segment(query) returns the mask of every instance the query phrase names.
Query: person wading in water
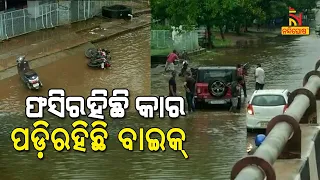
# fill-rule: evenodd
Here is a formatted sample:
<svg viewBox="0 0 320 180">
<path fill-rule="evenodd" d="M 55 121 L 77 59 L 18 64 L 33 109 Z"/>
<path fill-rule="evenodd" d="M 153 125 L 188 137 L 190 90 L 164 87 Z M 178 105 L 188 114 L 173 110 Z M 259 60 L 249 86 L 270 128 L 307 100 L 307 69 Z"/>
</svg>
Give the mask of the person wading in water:
<svg viewBox="0 0 320 180">
<path fill-rule="evenodd" d="M 242 82 L 240 83 L 242 87 L 245 99 L 247 96 L 246 85 L 245 76 L 245 72 L 244 67 L 240 64 L 238 64 L 237 67 L 237 75 L 238 77 L 242 77 Z"/>
<path fill-rule="evenodd" d="M 195 111 L 194 100 L 195 86 L 195 82 L 196 82 L 194 78 L 193 78 L 191 73 L 190 72 L 186 72 L 185 75 L 185 79 L 186 77 L 184 84 L 184 85 L 186 92 L 186 99 L 188 107 L 188 112 L 190 113 Z"/>
<path fill-rule="evenodd" d="M 174 71 L 172 71 L 172 76 L 169 81 L 169 96 L 176 96 L 176 79 L 175 81 L 176 76 L 176 72 Z"/>
<path fill-rule="evenodd" d="M 231 84 L 231 91 L 232 97 L 231 101 L 232 105 L 229 111 L 234 113 L 239 112 L 240 112 L 240 102 L 238 101 L 241 101 L 240 94 L 241 96 L 241 86 L 240 84 L 242 80 L 242 77 L 238 76 L 236 81 L 233 81 Z"/>
<path fill-rule="evenodd" d="M 263 90 L 265 83 L 265 71 L 262 69 L 261 64 L 257 64 L 257 67 L 255 71 L 255 79 L 256 81 L 255 90 Z"/>
<path fill-rule="evenodd" d="M 174 71 L 174 62 L 180 58 L 178 56 L 176 50 L 172 50 L 174 51 L 167 56 L 167 60 L 165 66 L 165 71 Z"/>
</svg>

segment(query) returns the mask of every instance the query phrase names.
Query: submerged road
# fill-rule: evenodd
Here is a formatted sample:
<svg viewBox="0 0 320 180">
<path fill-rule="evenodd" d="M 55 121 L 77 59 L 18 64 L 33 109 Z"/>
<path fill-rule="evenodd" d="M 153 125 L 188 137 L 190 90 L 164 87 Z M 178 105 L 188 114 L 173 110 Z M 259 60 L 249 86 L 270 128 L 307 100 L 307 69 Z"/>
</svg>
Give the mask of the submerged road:
<svg viewBox="0 0 320 180">
<path fill-rule="evenodd" d="M 191 57 L 191 67 L 217 65 L 226 65 L 235 66 L 236 64 L 249 62 L 252 65 L 250 69 L 247 83 L 248 93 L 248 101 L 254 89 L 254 70 L 257 63 L 261 63 L 266 73 L 266 89 L 288 89 L 292 91 L 298 88 L 302 87 L 302 80 L 306 73 L 313 69 L 314 65 L 320 57 L 319 47 L 320 45 L 320 39 L 314 35 L 303 37 L 266 39 L 256 47 L 242 49 L 226 50 L 223 55 L 205 58 Z M 227 109 L 212 107 L 196 112 L 190 116 L 194 118 L 188 121 L 188 127 L 193 129 L 188 141 L 193 144 L 190 151 L 197 159 L 192 161 L 192 165 L 184 167 L 194 174 L 191 179 L 205 179 L 224 180 L 228 179 L 232 168 L 235 162 L 246 154 L 246 147 L 247 143 L 253 143 L 255 133 L 246 133 L 245 113 L 246 105 L 240 114 L 230 114 Z M 152 84 L 152 94 L 161 95 L 168 95 L 168 81 L 170 77 L 169 73 L 163 73 L 164 65 L 153 66 L 151 74 Z M 183 78 L 177 78 L 178 95 L 185 96 L 183 85 Z"/>
<path fill-rule="evenodd" d="M 229 179 L 231 168 L 237 160 L 246 154 L 247 141 L 252 139 L 253 134 L 249 134 L 249 139 L 247 139 L 245 120 L 245 112 L 238 114 L 231 114 L 223 109 L 209 109 L 197 112 L 190 116 L 176 120 L 162 119 L 145 120 L 137 116 L 129 116 L 124 120 L 107 120 L 108 124 L 109 138 L 107 142 L 107 151 L 98 153 L 88 150 L 87 154 L 73 151 L 60 153 L 53 150 L 52 144 L 48 145 L 47 149 L 44 153 L 45 160 L 37 160 L 37 153 L 31 144 L 29 152 L 15 152 L 10 137 L 10 132 L 17 127 L 31 127 L 34 120 L 27 119 L 23 114 L 25 97 L 31 95 L 46 95 L 48 88 L 66 88 L 68 95 L 78 95 L 87 96 L 91 89 L 102 87 L 109 89 L 119 87 L 127 87 L 132 91 L 131 96 L 148 94 L 150 89 L 150 76 L 149 29 L 143 29 L 97 45 L 106 46 L 111 50 L 113 57 L 113 66 L 111 70 L 97 71 L 88 68 L 82 51 L 73 52 L 68 50 L 69 57 L 36 69 L 44 82 L 45 88 L 39 92 L 30 92 L 22 86 L 17 76 L 6 79 L 0 82 L 0 120 L 2 124 L 0 128 L 0 179 L 30 179 L 34 180 L 47 179 L 77 179 L 81 180 L 92 179 L 102 180 L 107 179 L 205 179 L 224 180 Z M 267 75 L 267 81 L 266 88 L 285 88 L 293 90 L 301 86 L 303 76 L 313 67 L 319 56 L 320 39 L 314 36 L 293 39 L 281 39 L 269 40 L 257 47 L 237 50 L 228 50 L 227 55 L 218 56 L 210 61 L 194 61 L 190 66 L 207 65 L 232 65 L 245 62 L 262 63 Z M 181 127 L 187 133 L 187 141 L 184 146 L 190 158 L 186 161 L 180 153 L 168 149 L 164 152 L 151 153 L 146 150 L 142 152 L 138 151 L 130 152 L 123 149 L 117 139 L 117 134 L 122 127 L 143 128 L 159 127 L 166 131 L 172 127 Z M 167 95 L 167 82 L 169 75 L 163 73 L 163 66 L 151 69 L 152 94 L 157 95 Z M 67 118 L 62 120 L 48 115 L 45 120 L 49 121 L 51 129 L 59 126 L 69 129 L 73 120 Z M 254 87 L 253 77 L 250 75 L 248 85 L 250 95 Z M 178 85 L 180 94 L 183 95 L 180 80 Z"/>
</svg>

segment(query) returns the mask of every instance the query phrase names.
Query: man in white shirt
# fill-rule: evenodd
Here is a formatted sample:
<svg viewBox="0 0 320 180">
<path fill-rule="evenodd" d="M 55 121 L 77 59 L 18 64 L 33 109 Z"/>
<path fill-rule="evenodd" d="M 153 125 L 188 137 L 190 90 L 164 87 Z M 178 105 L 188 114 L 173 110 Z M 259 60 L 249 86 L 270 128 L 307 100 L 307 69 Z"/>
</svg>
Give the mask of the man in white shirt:
<svg viewBox="0 0 320 180">
<path fill-rule="evenodd" d="M 262 90 L 264 88 L 265 80 L 265 73 L 263 69 L 261 68 L 261 64 L 256 65 L 258 66 L 255 71 L 255 79 L 256 81 L 255 90 Z"/>
</svg>

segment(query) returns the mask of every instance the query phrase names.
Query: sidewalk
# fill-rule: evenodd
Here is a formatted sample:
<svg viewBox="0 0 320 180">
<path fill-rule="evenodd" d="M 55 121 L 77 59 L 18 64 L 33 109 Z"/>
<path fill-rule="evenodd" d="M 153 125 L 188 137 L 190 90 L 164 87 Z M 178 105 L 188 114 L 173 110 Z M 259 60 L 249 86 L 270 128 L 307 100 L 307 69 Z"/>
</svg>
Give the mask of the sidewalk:
<svg viewBox="0 0 320 180">
<path fill-rule="evenodd" d="M 37 59 L 85 44 L 86 43 L 94 43 L 106 40 L 119 35 L 150 25 L 151 21 L 150 9 L 145 9 L 134 12 L 132 21 L 118 20 L 114 20 L 99 18 L 95 18 L 65 26 L 58 27 L 53 29 L 46 29 L 38 32 L 34 32 L 5 41 L 0 48 L 0 72 L 10 68 L 16 66 L 16 57 L 20 55 L 26 55 L 26 59 L 30 61 Z"/>
</svg>

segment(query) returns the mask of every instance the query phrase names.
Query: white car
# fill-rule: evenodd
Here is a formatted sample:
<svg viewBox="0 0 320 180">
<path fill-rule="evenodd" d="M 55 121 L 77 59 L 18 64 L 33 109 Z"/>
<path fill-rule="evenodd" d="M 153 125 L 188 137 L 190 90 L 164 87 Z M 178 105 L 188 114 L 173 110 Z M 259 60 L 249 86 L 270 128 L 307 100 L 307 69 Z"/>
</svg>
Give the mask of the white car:
<svg viewBox="0 0 320 180">
<path fill-rule="evenodd" d="M 288 106 L 288 97 L 290 93 L 288 90 L 284 89 L 269 89 L 267 90 L 258 90 L 254 91 L 253 95 L 248 103 L 246 119 L 247 127 L 248 130 L 259 129 L 266 129 L 268 122 L 275 116 L 283 114 L 286 110 Z"/>
</svg>

